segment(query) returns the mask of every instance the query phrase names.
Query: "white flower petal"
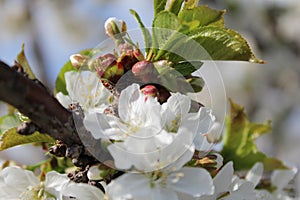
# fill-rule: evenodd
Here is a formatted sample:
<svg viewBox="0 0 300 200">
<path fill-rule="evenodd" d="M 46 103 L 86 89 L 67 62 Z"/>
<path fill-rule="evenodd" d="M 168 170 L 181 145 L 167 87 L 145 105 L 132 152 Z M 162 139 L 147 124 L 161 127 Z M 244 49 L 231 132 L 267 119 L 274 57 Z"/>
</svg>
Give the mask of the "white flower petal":
<svg viewBox="0 0 300 200">
<path fill-rule="evenodd" d="M 228 162 L 217 174 L 214 178 L 213 181 L 215 188 L 215 195 L 218 196 L 218 195 L 228 191 L 230 186 L 234 171 L 233 167 L 233 163 L 232 162 Z"/>
<path fill-rule="evenodd" d="M 264 190 L 255 190 L 256 196 L 256 198 L 254 199 L 259 200 L 274 200 L 272 196 L 268 191 Z"/>
<path fill-rule="evenodd" d="M 45 190 L 49 193 L 53 195 L 59 199 L 61 198 L 61 193 L 62 189 L 66 183 L 67 184 L 70 181 L 66 174 L 60 174 L 54 171 L 53 171 L 46 173 L 45 184 Z"/>
<path fill-rule="evenodd" d="M 189 111 L 190 107 L 191 100 L 188 96 L 180 94 L 181 93 L 175 93 L 177 94 L 173 94 L 167 101 L 167 102 L 162 105 L 162 117 L 166 124 L 165 125 L 166 127 L 170 127 L 169 128 L 174 126 L 174 122 L 178 123 L 178 125 L 181 125 L 183 120 Z"/>
<path fill-rule="evenodd" d="M 79 103 L 83 108 L 85 112 L 96 112 L 94 111 L 103 112 L 108 104 L 108 100 L 110 93 L 102 84 L 97 76 L 95 72 L 85 71 L 78 72 L 76 71 L 70 71 L 65 73 L 66 87 L 71 103 Z M 68 102 L 66 98 L 62 99 L 62 103 L 66 104 Z M 58 97 L 59 98 L 63 97 L 60 94 Z"/>
<path fill-rule="evenodd" d="M 222 128 L 223 128 L 219 122 L 215 122 L 212 126 L 208 133 L 205 135 L 207 135 L 207 139 L 210 143 L 214 143 L 218 142 L 220 138 L 222 135 Z"/>
<path fill-rule="evenodd" d="M 217 156 L 216 161 L 217 162 L 216 166 L 215 166 L 218 171 L 219 169 L 219 168 L 223 166 L 223 160 L 224 160 L 222 156 L 223 155 L 221 155 L 217 153 L 215 153 L 211 154 Z"/>
<path fill-rule="evenodd" d="M 260 181 L 262 177 L 263 173 L 263 164 L 261 163 L 256 163 L 248 172 L 245 178 L 248 181 L 252 182 L 255 185 L 253 186 L 257 186 L 257 185 Z"/>
<path fill-rule="evenodd" d="M 101 172 L 99 168 L 99 165 L 95 165 L 90 167 L 88 172 L 87 175 L 88 179 L 91 180 L 99 180 L 103 178 L 100 176 L 100 174 Z"/>
<path fill-rule="evenodd" d="M 87 184 L 81 183 L 76 183 L 70 182 L 69 184 L 65 185 L 65 187 L 63 189 L 63 196 L 70 197 L 75 197 L 76 199 L 77 200 L 104 200 L 104 196 L 101 190 L 93 186 Z"/>
<path fill-rule="evenodd" d="M 12 186 L 13 187 L 25 188 L 25 189 L 29 186 L 35 187 L 36 186 L 40 184 L 39 180 L 31 171 L 25 170 L 19 167 L 13 166 L 15 167 L 10 167 L 4 168 L 1 172 L 0 176 L 3 177 L 4 182 L 8 185 Z"/>
<path fill-rule="evenodd" d="M 183 123 L 183 126 L 189 127 L 190 130 L 195 134 L 194 143 L 197 150 L 202 151 L 209 151 L 211 148 L 213 144 L 210 144 L 204 134 L 208 133 L 210 129 L 214 122 L 215 118 L 211 113 L 211 110 L 207 108 L 202 107 L 198 112 L 199 113 L 189 113 L 187 117 L 185 119 Z"/>
<path fill-rule="evenodd" d="M 197 133 L 199 133 L 204 134 L 209 132 L 213 124 L 214 124 L 215 118 L 212 114 L 212 110 L 208 108 L 204 107 L 201 107 L 198 112 L 197 115 L 191 116 L 190 119 L 188 118 L 187 120 L 197 120 L 197 124 L 196 122 L 197 128 Z"/>
<path fill-rule="evenodd" d="M 182 116 L 188 113 L 190 109 L 191 100 L 188 96 L 180 94 L 181 93 L 177 93 L 175 94 L 174 94 L 170 97 L 169 98 L 166 103 L 163 104 L 163 107 L 166 112 L 170 111 L 174 113 L 176 116 L 180 115 Z"/>
<path fill-rule="evenodd" d="M 0 173 L 0 189 L 1 195 L 5 200 L 8 199 L 19 199 L 19 196 L 29 188 L 32 187 L 37 187 L 40 183 L 39 179 L 30 171 L 22 169 L 22 168 L 14 166 L 15 167 L 8 167 L 3 169 Z"/>
<path fill-rule="evenodd" d="M 178 200 L 178 197 L 176 193 L 172 190 L 170 190 L 162 188 L 155 188 L 151 190 L 151 200 Z"/>
<path fill-rule="evenodd" d="M 95 139 L 105 138 L 106 137 L 103 130 L 101 125 L 99 124 L 97 115 L 99 114 L 95 113 L 88 113 L 90 114 L 86 114 L 84 118 L 83 123 L 85 127 L 92 135 Z"/>
<path fill-rule="evenodd" d="M 56 94 L 56 97 L 59 102 L 66 108 L 68 108 L 68 107 L 72 102 L 69 96 L 65 95 L 61 92 L 60 92 Z"/>
<path fill-rule="evenodd" d="M 231 192 L 229 196 L 221 199 L 228 200 L 254 200 L 256 195 L 254 188 L 254 187 L 253 183 L 249 182 L 245 182 L 236 190 Z"/>
<path fill-rule="evenodd" d="M 123 147 L 122 144 L 115 143 L 110 145 L 107 148 L 111 155 L 114 159 L 114 163 L 115 167 L 122 170 L 129 169 L 135 164 L 136 165 L 134 161 L 139 160 L 139 159 L 135 157 L 136 155 L 126 151 Z"/>
<path fill-rule="evenodd" d="M 117 117 L 113 116 L 106 115 L 101 113 L 89 113 L 88 115 L 87 113 L 83 121 L 84 125 L 87 130 L 91 132 L 92 136 L 96 139 L 104 138 L 107 139 L 119 140 L 123 140 L 127 131 L 125 126 L 121 123 Z"/>
<path fill-rule="evenodd" d="M 126 199 L 143 200 L 151 199 L 151 190 L 153 190 L 150 186 L 150 180 L 145 176 L 141 174 L 137 174 L 127 173 L 112 181 L 107 187 L 107 192 L 109 199 L 110 200 L 122 200 Z"/>
<path fill-rule="evenodd" d="M 209 143 L 206 136 L 202 134 L 196 134 L 195 138 L 194 139 L 194 144 L 197 145 L 196 148 L 199 152 L 199 157 L 201 158 L 205 156 L 210 151 L 211 151 L 214 145 L 213 143 Z"/>
<path fill-rule="evenodd" d="M 192 143 L 192 136 L 183 131 L 177 134 L 174 140 L 170 145 L 152 148 L 155 147 L 155 142 L 152 140 L 134 140 L 134 138 L 130 138 L 127 143 L 115 143 L 108 146 L 108 149 L 114 159 L 116 167 L 120 169 L 128 169 L 133 166 L 140 170 L 145 171 L 151 171 L 166 168 L 171 169 L 169 170 L 179 169 L 191 159 L 194 153 L 194 146 Z M 133 146 L 136 148 L 131 148 Z M 129 149 L 128 146 L 131 146 Z"/>
<path fill-rule="evenodd" d="M 121 92 L 119 99 L 118 113 L 120 117 L 123 121 L 128 121 L 131 119 L 129 118 L 131 114 L 130 112 L 130 108 L 132 107 L 132 102 L 137 100 L 140 96 L 140 91 L 139 93 L 140 88 L 138 84 L 131 84 L 133 85 L 129 86 Z"/>
<path fill-rule="evenodd" d="M 214 191 L 214 188 L 213 181 L 210 175 L 205 169 L 199 168 L 193 168 L 185 167 L 180 170 L 181 171 L 175 172 L 173 173 L 174 177 L 170 180 L 169 178 L 169 183 L 174 190 L 181 193 L 185 193 L 195 197 L 200 197 L 203 195 L 212 195 Z M 181 174 L 183 176 L 180 178 Z"/>
<path fill-rule="evenodd" d="M 195 149 L 194 145 L 186 145 L 188 146 L 181 147 L 172 152 L 175 155 L 169 154 L 173 156 L 168 156 L 168 151 L 163 152 L 167 155 L 163 156 L 168 158 L 168 164 L 165 170 L 168 171 L 172 171 L 181 169 L 187 162 L 191 160 L 194 154 L 195 150 Z M 177 145 L 174 145 L 174 149 L 176 146 Z M 171 151 L 171 148 L 170 149 Z"/>
<path fill-rule="evenodd" d="M 288 184 L 293 178 L 297 172 L 297 170 L 298 169 L 294 168 L 290 170 L 275 170 L 272 174 L 271 179 L 272 185 L 276 186 L 277 190 L 282 190 L 285 186 L 289 185 Z"/>
<path fill-rule="evenodd" d="M 291 197 L 284 191 L 280 191 L 276 190 L 276 191 L 272 193 L 272 200 L 294 200 L 296 199 Z"/>
<path fill-rule="evenodd" d="M 120 95 L 119 102 L 118 113 L 122 121 L 127 123 L 135 129 L 141 127 L 147 127 L 151 126 L 153 128 L 157 128 L 158 133 L 161 129 L 161 124 L 160 109 L 161 107 L 157 100 L 151 97 L 145 100 L 145 96 L 140 90 L 138 84 L 133 84 L 122 91 Z"/>
</svg>

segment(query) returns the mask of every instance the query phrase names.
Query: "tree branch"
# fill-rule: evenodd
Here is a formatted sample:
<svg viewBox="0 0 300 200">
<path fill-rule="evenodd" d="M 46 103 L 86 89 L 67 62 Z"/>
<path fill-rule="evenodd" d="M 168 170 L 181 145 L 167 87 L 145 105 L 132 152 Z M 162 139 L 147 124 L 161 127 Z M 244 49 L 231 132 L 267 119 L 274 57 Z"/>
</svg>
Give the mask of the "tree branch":
<svg viewBox="0 0 300 200">
<path fill-rule="evenodd" d="M 63 141 L 67 145 L 77 144 L 81 144 L 80 139 L 76 132 L 75 126 L 74 126 L 72 113 L 63 107 L 49 92 L 40 82 L 30 79 L 26 77 L 21 73 L 16 71 L 10 67 L 6 64 L 0 61 L 0 100 L 4 101 L 18 109 L 22 113 L 28 117 L 37 125 L 48 134 L 55 139 Z"/>
</svg>

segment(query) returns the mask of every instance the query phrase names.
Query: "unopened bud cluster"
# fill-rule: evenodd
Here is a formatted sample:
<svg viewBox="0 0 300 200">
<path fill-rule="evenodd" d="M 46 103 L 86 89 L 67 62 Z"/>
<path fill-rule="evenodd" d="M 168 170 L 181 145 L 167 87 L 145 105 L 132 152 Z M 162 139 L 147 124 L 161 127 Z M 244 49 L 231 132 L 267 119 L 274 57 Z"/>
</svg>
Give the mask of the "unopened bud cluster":
<svg viewBox="0 0 300 200">
<path fill-rule="evenodd" d="M 160 103 L 164 103 L 171 96 L 170 92 L 180 92 L 184 93 L 189 92 L 200 92 L 204 84 L 201 78 L 191 76 L 181 76 L 179 72 L 175 72 L 179 74 L 178 79 L 168 75 L 174 72 L 173 63 L 167 60 L 160 60 L 153 62 L 148 55 L 144 55 L 142 51 L 139 49 L 138 44 L 128 41 L 131 38 L 127 38 L 127 29 L 126 24 L 123 20 L 119 20 L 115 18 L 109 18 L 105 23 L 105 28 L 106 34 L 114 40 L 115 40 L 116 48 L 113 52 L 95 56 L 95 55 L 88 56 L 80 54 L 75 54 L 70 57 L 70 60 L 74 68 L 78 69 L 85 65 L 91 70 L 96 72 L 103 85 L 111 91 L 117 91 L 119 92 L 131 83 L 138 83 L 141 87 L 142 92 L 148 97 L 149 96 L 156 98 Z M 125 80 L 125 87 L 119 86 L 122 88 L 115 88 L 119 80 L 127 73 L 130 75 L 124 78 L 129 80 Z"/>
</svg>

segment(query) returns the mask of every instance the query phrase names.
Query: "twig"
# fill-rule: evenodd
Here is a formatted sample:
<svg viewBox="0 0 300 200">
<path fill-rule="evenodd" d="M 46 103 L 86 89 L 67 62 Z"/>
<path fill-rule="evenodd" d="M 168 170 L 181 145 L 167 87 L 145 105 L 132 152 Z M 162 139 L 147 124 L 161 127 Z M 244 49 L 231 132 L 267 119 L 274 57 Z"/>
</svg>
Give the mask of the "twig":
<svg viewBox="0 0 300 200">
<path fill-rule="evenodd" d="M 77 144 L 81 144 L 80 139 L 75 130 L 73 120 L 72 113 L 63 107 L 45 87 L 39 82 L 30 79 L 26 77 L 21 73 L 18 72 L 11 68 L 6 64 L 0 61 L 0 100 L 8 103 L 18 109 L 22 113 L 28 117 L 37 125 L 48 134 L 55 139 L 63 141 L 67 145 Z"/>
</svg>

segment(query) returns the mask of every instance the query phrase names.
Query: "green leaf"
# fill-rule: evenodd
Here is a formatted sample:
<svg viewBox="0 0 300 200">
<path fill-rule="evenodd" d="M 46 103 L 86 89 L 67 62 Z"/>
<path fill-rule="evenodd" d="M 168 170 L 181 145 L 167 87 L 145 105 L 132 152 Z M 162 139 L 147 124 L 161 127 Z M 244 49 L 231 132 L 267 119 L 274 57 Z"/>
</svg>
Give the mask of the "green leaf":
<svg viewBox="0 0 300 200">
<path fill-rule="evenodd" d="M 187 0 L 184 2 L 184 6 L 183 9 L 191 9 L 197 6 L 199 1 L 200 0 Z"/>
<path fill-rule="evenodd" d="M 177 30 L 179 29 L 181 24 L 180 23 L 176 15 L 171 12 L 167 11 L 163 11 L 156 16 L 153 21 L 153 27 L 156 28 L 162 28 L 166 29 Z"/>
<path fill-rule="evenodd" d="M 66 83 L 64 74 L 69 71 L 76 71 L 76 70 L 72 65 L 70 61 L 68 61 L 62 68 L 60 71 L 55 83 L 55 87 L 56 91 L 54 92 L 58 93 L 61 92 L 66 95 L 68 94 L 67 90 L 66 89 Z"/>
<path fill-rule="evenodd" d="M 224 27 L 224 15 L 225 11 L 220 11 L 212 9 L 207 6 L 198 6 L 200 7 L 195 7 L 191 9 L 186 9 L 180 12 L 178 16 L 178 17 L 182 24 L 183 24 L 189 27 L 189 31 L 194 30 L 199 27 L 204 26 L 212 25 L 217 26 Z"/>
<path fill-rule="evenodd" d="M 158 77 L 160 81 L 159 84 L 163 86 L 172 92 L 180 92 L 184 94 L 188 93 L 189 92 L 194 92 L 193 88 L 190 85 L 186 80 L 184 76 L 173 68 L 171 67 L 167 64 L 163 65 L 159 64 L 161 62 L 155 62 L 154 65 L 159 75 Z"/>
<path fill-rule="evenodd" d="M 156 54 L 155 60 L 164 59 L 168 59 L 173 62 L 177 62 L 187 60 L 228 60 L 247 61 L 259 63 L 263 63 L 263 61 L 256 58 L 252 52 L 250 47 L 245 39 L 238 33 L 231 30 L 219 27 L 211 26 L 205 26 L 199 28 L 192 32 L 188 35 L 181 34 L 175 31 L 174 31 L 167 41 L 166 37 L 164 38 L 156 37 L 160 39 L 158 44 L 165 44 L 159 46 L 160 51 Z"/>
<path fill-rule="evenodd" d="M 156 16 L 153 21 L 153 29 L 152 46 L 156 55 L 155 60 L 158 60 L 161 56 L 162 58 L 163 52 L 167 49 L 166 45 L 169 46 L 170 41 L 172 41 L 178 37 L 178 31 L 175 31 L 180 29 L 181 25 L 176 15 L 172 13 L 167 11 L 163 11 Z M 159 50 L 159 52 L 158 53 L 155 51 Z"/>
<path fill-rule="evenodd" d="M 193 93 L 196 93 L 202 91 L 203 87 L 204 87 L 205 83 L 203 79 L 200 77 L 192 76 L 186 79 L 186 80 L 189 85 L 193 88 Z"/>
<path fill-rule="evenodd" d="M 17 61 L 22 67 L 25 73 L 28 74 L 29 78 L 31 79 L 35 79 L 35 76 L 30 66 L 25 54 L 25 46 L 26 45 L 22 44 L 22 48 L 21 52 L 17 55 Z"/>
<path fill-rule="evenodd" d="M 179 32 L 175 32 L 170 39 L 166 42 L 157 55 L 156 54 L 155 60 L 164 59 L 166 59 L 174 63 L 183 62 L 183 61 L 204 60 L 209 60 L 210 58 L 205 49 L 194 40 L 189 37 L 186 35 Z"/>
<path fill-rule="evenodd" d="M 278 160 L 274 158 L 269 158 L 263 153 L 258 150 L 255 143 L 255 139 L 262 135 L 271 131 L 270 121 L 264 124 L 258 124 L 249 122 L 248 118 L 244 111 L 244 108 L 230 100 L 231 110 L 229 115 L 226 120 L 226 132 L 223 139 L 224 144 L 223 149 L 221 153 L 223 155 L 225 163 L 231 161 L 232 161 L 236 164 L 234 166 L 236 170 L 244 170 L 249 169 L 257 162 L 263 162 L 266 170 L 283 169 L 287 168 Z"/>
<path fill-rule="evenodd" d="M 166 10 L 165 9 L 166 4 L 167 0 L 154 0 L 154 17 L 156 17 L 156 15 L 162 11 Z"/>
<path fill-rule="evenodd" d="M 149 31 L 144 25 L 140 17 L 137 12 L 132 9 L 130 9 L 130 13 L 134 16 L 139 25 L 141 29 L 143 34 L 145 47 L 146 53 L 150 52 L 149 51 L 150 46 L 151 48 L 151 35 Z"/>
<path fill-rule="evenodd" d="M 8 114 L 10 115 L 7 115 L 0 117 L 0 136 L 5 132 L 10 129 L 14 127 L 16 127 L 21 123 L 18 117 L 13 114 Z"/>
<path fill-rule="evenodd" d="M 21 135 L 17 132 L 17 128 L 12 128 L 3 133 L 3 134 L 0 141 L 1 141 L 0 146 L 0 151 L 19 145 L 31 143 L 40 143 L 45 142 L 50 143 L 54 143 L 55 141 L 53 138 L 46 134 L 42 134 L 38 132 L 34 132 L 33 134 L 27 136 L 23 135 Z"/>
<path fill-rule="evenodd" d="M 189 34 L 192 39 L 193 39 L 204 48 L 213 60 L 233 60 L 248 61 L 258 63 L 264 63 L 264 61 L 257 59 L 252 52 L 246 40 L 238 33 L 232 30 L 219 27 L 211 26 L 204 26 L 206 27 L 201 27 Z"/>
<path fill-rule="evenodd" d="M 266 158 L 265 159 L 263 163 L 264 165 L 264 170 L 267 171 L 272 171 L 276 169 L 289 169 L 284 163 L 276 158 L 268 157 Z"/>
<path fill-rule="evenodd" d="M 173 68 L 184 76 L 187 76 L 199 69 L 200 69 L 200 68 L 203 64 L 203 62 L 199 61 L 184 61 L 176 64 L 174 64 Z"/>
<path fill-rule="evenodd" d="M 166 4 L 165 10 L 168 11 L 169 11 L 175 14 L 176 15 L 178 14 L 181 9 L 182 5 L 184 1 L 185 0 L 168 0 Z"/>
<path fill-rule="evenodd" d="M 55 93 L 61 92 L 65 95 L 69 94 L 68 93 L 66 89 L 66 83 L 64 74 L 69 71 L 76 71 L 76 70 L 72 65 L 70 61 L 68 61 L 61 69 L 57 78 L 56 77 L 55 88 Z M 86 55 L 90 55 L 91 51 L 92 51 L 91 49 L 87 49 L 80 52 L 80 54 Z"/>
</svg>

